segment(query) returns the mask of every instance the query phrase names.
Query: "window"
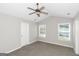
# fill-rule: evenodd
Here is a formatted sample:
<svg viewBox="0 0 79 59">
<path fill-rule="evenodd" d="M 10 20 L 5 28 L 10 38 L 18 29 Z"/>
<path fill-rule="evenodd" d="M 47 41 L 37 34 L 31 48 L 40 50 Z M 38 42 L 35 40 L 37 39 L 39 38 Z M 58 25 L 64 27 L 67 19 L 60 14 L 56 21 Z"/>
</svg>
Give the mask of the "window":
<svg viewBox="0 0 79 59">
<path fill-rule="evenodd" d="M 45 38 L 46 36 L 46 25 L 42 24 L 43 25 L 39 25 L 39 37 L 41 37 Z"/>
<path fill-rule="evenodd" d="M 60 23 L 62 24 L 58 24 L 58 39 L 61 40 L 69 41 L 70 39 L 70 24 L 68 23 Z"/>
</svg>

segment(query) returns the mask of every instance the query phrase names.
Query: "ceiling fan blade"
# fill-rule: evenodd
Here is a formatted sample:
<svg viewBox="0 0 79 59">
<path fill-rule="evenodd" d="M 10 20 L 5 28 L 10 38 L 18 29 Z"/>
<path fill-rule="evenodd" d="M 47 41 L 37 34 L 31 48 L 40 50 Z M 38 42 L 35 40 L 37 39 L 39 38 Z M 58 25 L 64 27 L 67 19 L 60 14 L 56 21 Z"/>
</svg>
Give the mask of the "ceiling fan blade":
<svg viewBox="0 0 79 59">
<path fill-rule="evenodd" d="M 33 8 L 27 7 L 29 9 L 35 11 Z"/>
<path fill-rule="evenodd" d="M 46 12 L 41 11 L 41 13 L 45 14 L 49 14 Z"/>
<path fill-rule="evenodd" d="M 31 15 L 37 12 L 33 12 L 28 14 Z"/>
<path fill-rule="evenodd" d="M 40 10 L 42 10 L 46 7 L 41 7 Z"/>
<path fill-rule="evenodd" d="M 40 17 L 40 14 L 37 14 L 38 17 Z"/>
</svg>

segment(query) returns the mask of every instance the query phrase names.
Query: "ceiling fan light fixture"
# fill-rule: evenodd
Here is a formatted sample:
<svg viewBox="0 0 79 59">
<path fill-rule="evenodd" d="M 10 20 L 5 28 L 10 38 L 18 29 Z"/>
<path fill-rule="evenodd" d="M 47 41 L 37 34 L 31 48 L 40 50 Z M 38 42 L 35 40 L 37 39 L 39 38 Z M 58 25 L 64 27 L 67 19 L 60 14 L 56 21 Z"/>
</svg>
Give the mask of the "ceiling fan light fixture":
<svg viewBox="0 0 79 59">
<path fill-rule="evenodd" d="M 36 14 L 40 14 L 40 12 L 36 12 Z"/>
</svg>

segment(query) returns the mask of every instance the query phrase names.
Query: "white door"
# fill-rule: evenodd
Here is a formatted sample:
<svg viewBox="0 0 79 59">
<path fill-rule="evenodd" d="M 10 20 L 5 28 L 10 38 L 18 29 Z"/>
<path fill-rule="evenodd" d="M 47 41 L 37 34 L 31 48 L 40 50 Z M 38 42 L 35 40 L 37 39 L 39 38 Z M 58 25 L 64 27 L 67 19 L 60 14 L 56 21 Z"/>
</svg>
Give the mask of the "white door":
<svg viewBox="0 0 79 59">
<path fill-rule="evenodd" d="M 29 44 L 29 24 L 25 22 L 21 22 L 21 46 L 25 46 L 25 45 Z"/>
</svg>

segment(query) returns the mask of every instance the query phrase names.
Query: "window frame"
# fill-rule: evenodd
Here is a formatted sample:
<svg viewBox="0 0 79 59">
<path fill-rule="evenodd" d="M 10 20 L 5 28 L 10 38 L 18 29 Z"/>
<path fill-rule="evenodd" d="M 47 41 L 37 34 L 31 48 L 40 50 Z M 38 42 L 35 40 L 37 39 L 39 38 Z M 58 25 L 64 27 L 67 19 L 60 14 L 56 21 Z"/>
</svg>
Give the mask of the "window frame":
<svg viewBox="0 0 79 59">
<path fill-rule="evenodd" d="M 68 40 L 62 40 L 63 41 L 70 41 L 71 39 L 71 24 L 69 23 L 59 23 L 58 25 L 58 40 L 60 40 L 62 39 L 59 39 L 60 34 L 59 33 L 60 33 L 60 25 L 63 25 L 68 24 L 69 26 L 69 31 L 61 31 L 62 32 L 68 32 L 69 33 L 69 37 Z"/>
<path fill-rule="evenodd" d="M 46 28 L 46 24 L 40 24 L 39 26 L 39 37 L 44 38 L 46 37 Z M 43 26 L 45 30 L 44 31 L 45 33 L 44 34 L 40 33 L 41 32 L 40 28 L 42 28 Z"/>
</svg>

